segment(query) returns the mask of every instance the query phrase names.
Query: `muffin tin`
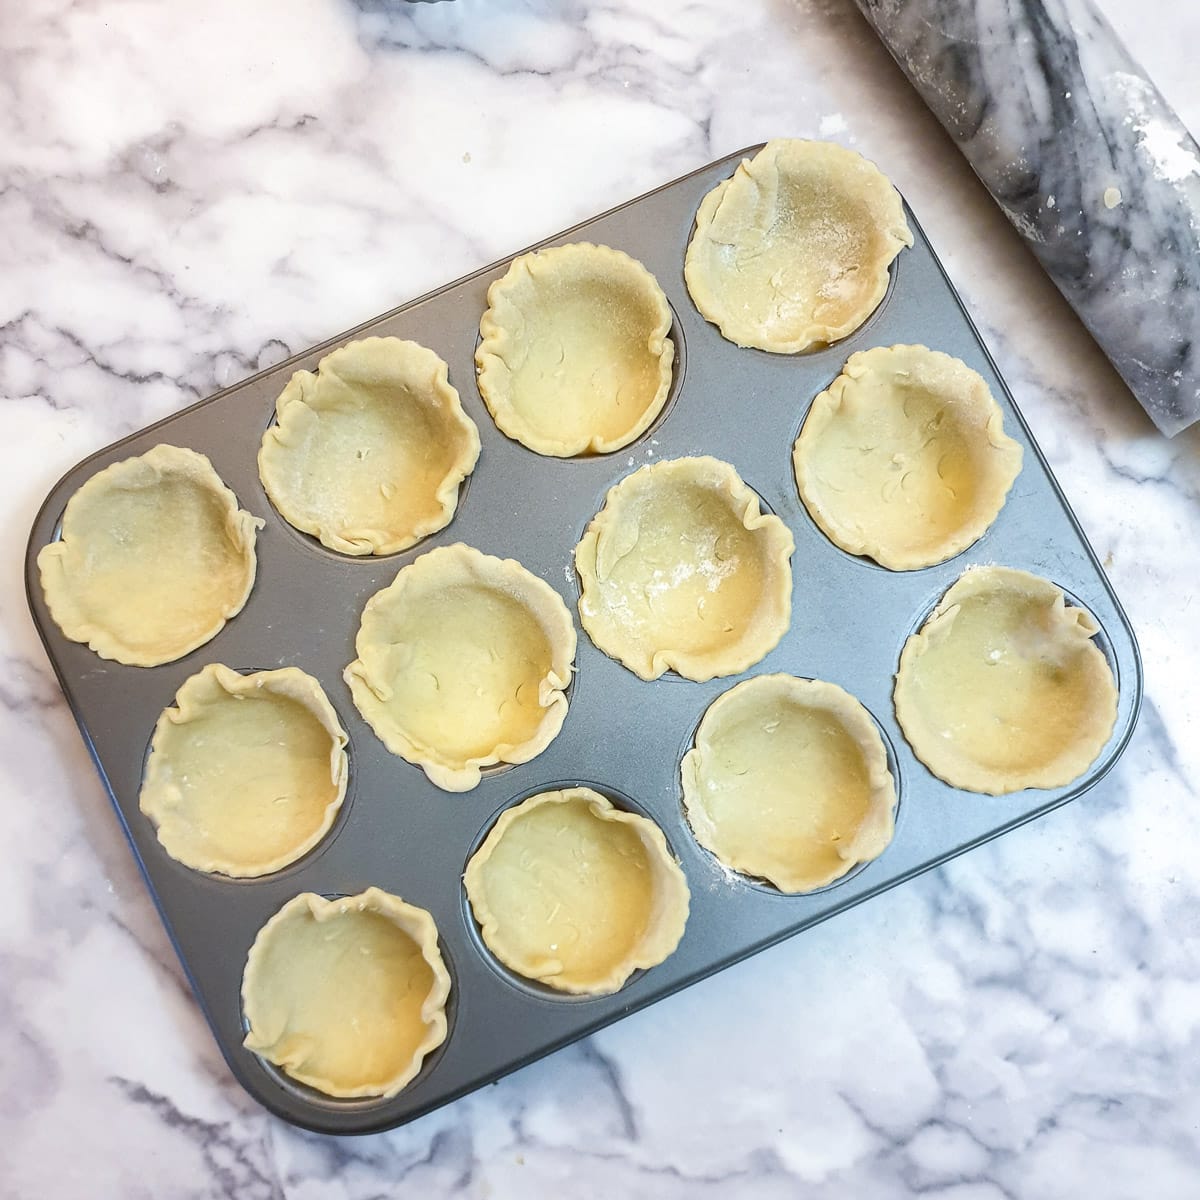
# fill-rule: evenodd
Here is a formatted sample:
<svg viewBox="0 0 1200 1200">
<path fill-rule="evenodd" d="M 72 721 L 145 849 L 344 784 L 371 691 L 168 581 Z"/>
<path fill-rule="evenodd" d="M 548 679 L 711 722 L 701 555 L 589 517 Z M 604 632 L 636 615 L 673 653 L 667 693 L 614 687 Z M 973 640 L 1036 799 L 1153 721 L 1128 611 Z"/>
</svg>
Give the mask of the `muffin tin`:
<svg viewBox="0 0 1200 1200">
<path fill-rule="evenodd" d="M 832 348 L 796 357 L 737 348 L 698 315 L 682 282 L 684 252 L 700 199 L 752 149 L 726 158 L 540 244 L 587 240 L 623 249 L 652 270 L 672 303 L 677 359 L 670 398 L 658 420 L 630 446 L 606 456 L 563 460 L 540 457 L 500 433 L 477 394 L 472 361 L 489 284 L 507 270 L 507 259 L 268 370 L 91 456 L 58 482 L 34 523 L 25 567 L 34 621 L 214 1035 L 236 1077 L 266 1108 L 296 1125 L 331 1133 L 368 1132 L 401 1124 L 716 971 L 1078 796 L 1105 775 L 1125 747 L 1137 718 L 1143 681 L 1136 642 L 1123 611 L 961 303 L 910 212 L 915 244 L 894 262 L 885 301 L 862 328 Z M 356 712 L 342 678 L 365 601 L 421 552 L 461 540 L 487 553 L 515 558 L 558 590 L 574 614 L 579 592 L 572 551 L 611 486 L 637 466 L 662 458 L 707 454 L 728 460 L 795 534 L 793 621 L 783 641 L 745 675 L 697 684 L 670 675 L 645 683 L 581 637 L 564 731 L 530 763 L 487 771 L 478 789 L 462 795 L 439 791 L 417 768 L 388 753 Z M 967 565 L 986 561 L 1023 568 L 1051 579 L 1096 616 L 1120 693 L 1116 726 L 1098 761 L 1069 787 L 992 797 L 957 791 L 933 777 L 914 757 L 896 725 L 890 692 L 902 645 Z M 896 574 L 835 548 L 807 515 L 792 476 L 791 449 L 809 404 L 856 349 L 919 341 L 961 358 L 984 376 L 1001 406 L 1007 430 L 1025 449 L 1024 467 L 996 523 L 977 544 L 947 563 Z M 837 682 L 864 703 L 883 733 L 900 798 L 895 838 L 883 855 L 819 892 L 790 897 L 728 872 L 691 837 L 682 809 L 679 766 L 706 706 L 739 679 L 773 671 Z M 312 369 L 328 350 L 365 333 L 414 339 L 445 357 L 467 412 L 478 425 L 484 449 L 450 526 L 400 554 L 363 560 L 341 556 L 288 526 L 266 500 L 254 461 L 277 397 L 294 370 Z M 203 451 L 246 508 L 267 521 L 258 541 L 259 577 L 244 610 L 213 641 L 174 663 L 143 670 L 106 661 L 64 637 L 47 613 L 35 564 L 38 549 L 54 538 L 67 498 L 96 471 L 162 441 Z M 167 857 L 137 805 L 144 760 L 157 717 L 187 677 L 214 660 L 245 671 L 294 664 L 320 679 L 350 736 L 351 779 L 346 801 L 331 833 L 304 859 L 268 877 L 242 881 L 198 874 Z M 608 997 L 568 997 L 515 976 L 487 953 L 470 918 L 461 879 L 466 862 L 503 809 L 538 791 L 583 784 L 658 822 L 688 878 L 693 898 L 686 932 L 675 954 Z M 248 950 L 267 919 L 298 892 L 351 895 L 374 884 L 432 912 L 452 980 L 448 1037 L 406 1089 L 391 1100 L 333 1100 L 296 1083 L 244 1048 L 240 982 Z"/>
</svg>

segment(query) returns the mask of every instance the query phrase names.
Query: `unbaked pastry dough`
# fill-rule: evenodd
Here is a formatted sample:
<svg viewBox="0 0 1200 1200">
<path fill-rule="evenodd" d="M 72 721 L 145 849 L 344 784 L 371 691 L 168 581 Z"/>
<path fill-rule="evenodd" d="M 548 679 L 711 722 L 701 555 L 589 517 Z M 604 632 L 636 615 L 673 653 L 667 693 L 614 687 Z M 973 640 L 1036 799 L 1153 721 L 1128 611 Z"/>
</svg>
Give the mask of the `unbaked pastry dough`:
<svg viewBox="0 0 1200 1200">
<path fill-rule="evenodd" d="M 584 786 L 535 795 L 503 814 L 468 864 L 463 881 L 484 941 L 500 961 L 523 976 L 567 993 L 599 995 L 619 990 L 635 970 L 657 966 L 675 950 L 685 929 L 690 897 L 687 883 L 658 826 L 646 818 L 616 808 L 607 798 Z"/>
<path fill-rule="evenodd" d="M 650 426 L 666 402 L 671 384 L 674 347 L 669 336 L 673 316 L 661 287 L 641 263 L 618 250 L 586 243 L 573 243 L 520 256 L 490 287 L 476 357 L 480 392 L 498 426 L 507 435 L 540 454 L 561 457 L 613 451 L 630 443 Z"/>
<path fill-rule="evenodd" d="M 735 344 L 780 353 L 797 353 L 832 343 L 856 330 L 878 306 L 887 289 L 889 265 L 902 248 L 914 244 L 899 195 L 889 181 L 872 163 L 853 151 L 828 142 L 776 138 L 703 198 L 686 254 L 685 281 L 697 309 Z"/>
<path fill-rule="evenodd" d="M 758 661 L 776 646 L 790 624 L 792 534 L 778 517 L 761 512 L 758 498 L 729 464 L 708 456 L 661 461 L 626 476 L 608 492 L 603 509 L 590 523 L 574 554 L 582 585 L 579 610 L 583 626 L 596 645 L 645 680 L 657 679 L 669 669 L 696 682 L 739 673 Z"/>
<path fill-rule="evenodd" d="M 958 359 L 916 344 L 875 348 L 852 355 L 830 388 L 816 396 L 794 448 L 793 461 L 798 490 L 812 518 L 833 542 L 851 554 L 866 555 L 892 570 L 913 570 L 947 560 L 977 541 L 997 517 L 1022 464 L 1022 448 L 1004 433 L 1002 413 L 982 377 Z"/>
<path fill-rule="evenodd" d="M 156 826 L 159 841 L 170 856 L 193 869 L 236 877 L 256 877 L 276 871 L 306 854 L 327 834 L 345 797 L 348 775 L 347 736 L 317 679 L 294 667 L 243 675 L 221 664 L 210 664 L 185 681 L 156 724 L 140 796 L 140 808 Z"/>
<path fill-rule="evenodd" d="M 416 1076 L 426 1056 L 446 1039 L 447 1027 L 445 1008 L 452 983 L 439 950 L 435 923 L 429 913 L 373 886 L 360 894 L 331 901 L 313 893 L 301 893 L 283 906 L 260 930 L 248 955 L 242 982 L 243 1011 L 249 1028 L 243 1044 L 302 1083 L 336 1098 L 395 1096 Z"/>
<path fill-rule="evenodd" d="M 969 568 L 944 596 L 920 631 L 908 638 L 901 656 L 894 692 L 897 719 L 916 755 L 934 774 L 955 787 L 995 795 L 1031 788 L 1051 788 L 1068 784 L 1083 774 L 1099 755 L 1115 726 L 1118 693 L 1108 661 L 1093 640 L 1100 626 L 1088 611 L 1067 605 L 1063 591 L 1049 581 L 1020 570 L 989 566 Z"/>
<path fill-rule="evenodd" d="M 208 458 L 192 450 L 161 443 L 143 454 L 110 465 L 83 484 L 66 505 L 61 524 L 61 539 L 44 546 L 37 557 L 40 577 L 49 613 L 68 639 L 86 644 L 103 658 L 144 668 L 177 660 L 212 639 L 245 604 L 256 577 L 255 539 L 263 521 L 240 509 L 235 495 L 220 479 Z"/>
<path fill-rule="evenodd" d="M 400 551 L 448 525 L 456 510 L 460 483 L 473 471 L 481 449 L 477 427 L 463 411 L 456 389 L 448 383 L 448 365 L 429 348 L 393 337 L 371 337 L 342 346 L 320 360 L 317 373 L 296 371 L 276 402 L 276 421 L 264 433 L 258 459 L 262 485 L 282 516 L 293 526 L 318 538 L 326 547 L 350 555 L 381 555 Z"/>
<path fill-rule="evenodd" d="M 481 767 L 501 763 L 525 763 L 542 752 L 559 732 L 568 709 L 566 694 L 576 649 L 575 629 L 565 604 L 551 586 L 511 559 L 500 560 L 461 543 L 429 551 L 398 573 L 394 581 L 367 601 L 356 641 L 357 658 L 344 672 L 357 708 L 390 751 L 421 767 L 435 785 L 449 791 L 468 791 L 479 784 Z"/>
<path fill-rule="evenodd" d="M 897 798 L 881 736 L 865 709 L 852 695 L 831 683 L 776 673 L 741 682 L 717 698 L 702 717 L 693 747 L 683 758 L 681 773 L 686 815 L 698 841 L 730 869 L 766 879 L 784 893 L 805 892 L 834 882 L 856 865 L 879 856 L 892 839 Z"/>
</svg>

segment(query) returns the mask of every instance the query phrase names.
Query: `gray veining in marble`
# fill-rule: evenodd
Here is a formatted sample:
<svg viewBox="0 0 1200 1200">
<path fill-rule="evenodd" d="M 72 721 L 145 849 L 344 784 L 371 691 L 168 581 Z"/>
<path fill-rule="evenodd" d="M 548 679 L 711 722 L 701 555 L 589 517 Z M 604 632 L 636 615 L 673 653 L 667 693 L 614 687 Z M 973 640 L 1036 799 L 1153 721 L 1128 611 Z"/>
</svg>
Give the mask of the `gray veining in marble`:
<svg viewBox="0 0 1200 1200">
<path fill-rule="evenodd" d="M 856 0 L 911 81 L 1160 429 L 1171 436 L 1200 418 L 1200 148 L 1090 0 Z"/>
</svg>

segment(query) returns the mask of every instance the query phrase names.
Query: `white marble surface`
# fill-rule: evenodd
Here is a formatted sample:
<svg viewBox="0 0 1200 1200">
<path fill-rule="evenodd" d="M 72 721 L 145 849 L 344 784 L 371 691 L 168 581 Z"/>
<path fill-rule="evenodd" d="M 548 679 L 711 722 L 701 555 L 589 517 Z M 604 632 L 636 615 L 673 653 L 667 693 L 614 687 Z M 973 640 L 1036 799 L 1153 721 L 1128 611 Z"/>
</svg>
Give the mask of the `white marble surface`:
<svg viewBox="0 0 1200 1200">
<path fill-rule="evenodd" d="M 8 516 L 0 536 L 0 848 L 8 896 L 0 912 L 0 1197 L 18 1197 L 733 1196 L 1146 1197 L 1169 1200 L 1200 1195 L 1200 743 L 1196 715 L 1200 695 L 1200 428 L 1169 442 L 1157 435 L 847 1 L 466 0 L 408 10 L 375 0 L 216 1 L 192 7 L 113 0 L 35 0 L 7 6 L 0 28 L 0 480 Z M 20 582 L 24 537 L 42 496 L 66 468 L 97 447 L 319 339 L 737 147 L 776 134 L 837 136 L 876 158 L 907 195 L 968 301 L 1137 627 L 1147 665 L 1147 703 L 1138 734 L 1115 774 L 1082 801 L 403 1129 L 375 1137 L 339 1141 L 297 1132 L 262 1113 L 231 1080 L 197 1011 L 31 627 Z M 1186 47 L 1200 41 L 1200 14 L 1168 0 L 1104 6 L 1191 128 L 1200 130 L 1200 89 Z"/>
</svg>

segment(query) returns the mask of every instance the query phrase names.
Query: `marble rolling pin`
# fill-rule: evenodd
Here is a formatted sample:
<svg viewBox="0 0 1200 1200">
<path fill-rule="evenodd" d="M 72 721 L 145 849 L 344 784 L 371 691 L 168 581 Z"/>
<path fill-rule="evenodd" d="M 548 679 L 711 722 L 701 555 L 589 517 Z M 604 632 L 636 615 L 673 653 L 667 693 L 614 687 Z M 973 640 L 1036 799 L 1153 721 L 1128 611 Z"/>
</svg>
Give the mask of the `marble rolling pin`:
<svg viewBox="0 0 1200 1200">
<path fill-rule="evenodd" d="M 1160 430 L 1171 436 L 1200 419 L 1200 148 L 1089 0 L 856 0 L 858 7 Z"/>
</svg>

